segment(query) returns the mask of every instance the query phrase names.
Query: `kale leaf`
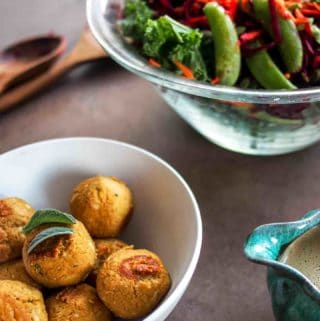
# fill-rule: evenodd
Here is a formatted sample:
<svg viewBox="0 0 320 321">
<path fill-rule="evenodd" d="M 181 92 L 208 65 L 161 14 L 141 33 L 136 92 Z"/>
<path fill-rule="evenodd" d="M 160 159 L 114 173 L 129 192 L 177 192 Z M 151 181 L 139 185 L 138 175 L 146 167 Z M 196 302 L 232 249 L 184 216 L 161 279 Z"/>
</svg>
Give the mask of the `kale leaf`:
<svg viewBox="0 0 320 321">
<path fill-rule="evenodd" d="M 181 24 L 168 16 L 163 16 L 156 20 L 148 20 L 145 31 L 144 38 L 143 52 L 148 56 L 157 59 L 163 67 L 179 72 L 175 66 L 175 62 L 179 62 L 186 66 L 192 70 L 196 79 L 204 81 L 208 81 L 208 77 L 205 64 L 202 57 L 200 50 L 203 35 L 199 30 L 190 28 Z"/>
<path fill-rule="evenodd" d="M 136 41 L 141 42 L 143 41 L 145 31 L 147 23 L 147 21 L 153 17 L 153 11 L 148 7 L 147 3 L 143 0 L 128 0 L 125 2 L 124 13 L 124 18 L 122 19 L 120 24 L 122 28 L 124 35 L 129 37 Z"/>
</svg>

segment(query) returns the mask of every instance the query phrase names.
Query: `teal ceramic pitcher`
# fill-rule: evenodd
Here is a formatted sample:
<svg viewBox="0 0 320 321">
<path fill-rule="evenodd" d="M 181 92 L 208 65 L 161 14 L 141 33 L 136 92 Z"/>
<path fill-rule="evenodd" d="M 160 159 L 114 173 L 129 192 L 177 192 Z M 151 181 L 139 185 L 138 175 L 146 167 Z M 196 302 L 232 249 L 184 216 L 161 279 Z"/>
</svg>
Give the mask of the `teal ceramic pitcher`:
<svg viewBox="0 0 320 321">
<path fill-rule="evenodd" d="M 244 251 L 247 258 L 252 262 L 268 266 L 268 273 L 267 282 L 272 301 L 273 310 L 277 321 L 320 321 L 320 291 L 300 272 L 294 268 L 277 260 L 285 247 L 297 238 L 314 227 L 320 224 L 320 210 L 313 210 L 308 213 L 300 220 L 292 222 L 268 224 L 260 226 L 253 231 L 248 237 L 244 246 Z"/>
</svg>

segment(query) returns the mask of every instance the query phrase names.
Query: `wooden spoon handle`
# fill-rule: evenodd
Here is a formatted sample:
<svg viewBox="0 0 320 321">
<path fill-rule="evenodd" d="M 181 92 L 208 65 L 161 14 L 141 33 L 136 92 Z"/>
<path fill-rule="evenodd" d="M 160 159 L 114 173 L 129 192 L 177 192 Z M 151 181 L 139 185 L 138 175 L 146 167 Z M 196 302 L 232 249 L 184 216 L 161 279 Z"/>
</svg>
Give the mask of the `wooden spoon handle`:
<svg viewBox="0 0 320 321">
<path fill-rule="evenodd" d="M 2 75 L 0 72 L 0 95 L 7 89 L 8 83 L 10 79 L 10 77 L 9 77 L 5 74 Z"/>
<path fill-rule="evenodd" d="M 27 99 L 46 88 L 55 82 L 58 78 L 77 65 L 77 63 L 68 57 L 66 59 L 58 63 L 51 68 L 48 72 L 33 79 L 7 92 L 0 96 L 0 112 L 7 110 L 17 104 Z"/>
</svg>

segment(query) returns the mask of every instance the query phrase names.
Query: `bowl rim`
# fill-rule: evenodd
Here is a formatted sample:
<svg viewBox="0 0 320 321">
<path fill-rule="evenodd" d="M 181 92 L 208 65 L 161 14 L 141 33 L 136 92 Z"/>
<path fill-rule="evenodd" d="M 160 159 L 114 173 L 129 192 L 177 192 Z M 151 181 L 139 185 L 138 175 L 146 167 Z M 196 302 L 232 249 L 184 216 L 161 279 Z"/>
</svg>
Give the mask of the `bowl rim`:
<svg viewBox="0 0 320 321">
<path fill-rule="evenodd" d="M 250 89 L 243 89 L 235 87 L 230 87 L 218 85 L 213 86 L 203 82 L 190 80 L 177 76 L 170 72 L 150 66 L 142 56 L 123 49 L 126 47 L 118 41 L 121 37 L 118 32 L 112 31 L 112 24 L 108 24 L 106 18 L 105 9 L 111 0 L 87 0 L 87 7 L 86 11 L 88 24 L 95 38 L 113 59 L 125 68 L 138 75 L 145 78 L 158 85 L 168 88 L 202 97 L 213 98 L 219 100 L 227 100 L 237 102 L 265 104 L 281 104 L 314 102 L 320 100 L 320 87 L 314 87 L 292 90 L 268 90 L 260 89 L 256 90 Z M 112 0 L 116 4 L 121 4 L 120 0 Z"/>
<path fill-rule="evenodd" d="M 89 143 L 98 142 L 121 146 L 133 150 L 146 156 L 159 163 L 175 176 L 185 189 L 190 199 L 193 206 L 193 211 L 196 223 L 195 230 L 196 228 L 196 237 L 192 256 L 188 264 L 185 272 L 181 279 L 177 284 L 174 290 L 161 301 L 160 305 L 153 310 L 149 315 L 141 319 L 141 321 L 158 321 L 159 317 L 168 315 L 181 298 L 188 286 L 195 271 L 200 256 L 203 234 L 201 212 L 195 197 L 190 187 L 179 173 L 168 163 L 156 155 L 140 147 L 127 143 L 111 139 L 96 137 L 67 137 L 63 138 L 57 138 L 38 141 L 17 147 L 0 154 L 0 161 L 7 156 L 25 151 L 31 148 L 49 144 L 56 144 L 70 142 L 78 142 Z"/>
</svg>

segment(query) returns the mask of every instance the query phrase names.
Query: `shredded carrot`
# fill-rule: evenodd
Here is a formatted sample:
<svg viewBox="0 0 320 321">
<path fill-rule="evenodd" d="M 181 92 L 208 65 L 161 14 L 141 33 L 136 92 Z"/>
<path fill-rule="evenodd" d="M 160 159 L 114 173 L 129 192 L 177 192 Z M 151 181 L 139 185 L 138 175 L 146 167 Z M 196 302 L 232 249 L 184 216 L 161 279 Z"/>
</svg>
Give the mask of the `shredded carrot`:
<svg viewBox="0 0 320 321">
<path fill-rule="evenodd" d="M 285 4 L 286 7 L 291 7 L 289 6 L 297 5 L 301 6 L 301 3 L 294 1 L 286 1 Z"/>
<path fill-rule="evenodd" d="M 300 24 L 304 24 L 305 26 L 305 31 L 310 35 L 312 35 L 312 31 L 310 23 L 307 17 L 303 14 L 301 10 L 297 8 L 297 9 L 294 10 L 295 16 L 296 16 L 295 21 L 294 19 L 295 24 L 299 25 Z"/>
<path fill-rule="evenodd" d="M 161 67 L 161 64 L 155 60 L 151 58 L 150 57 L 148 61 L 150 65 L 154 67 L 159 68 Z"/>
<path fill-rule="evenodd" d="M 285 0 L 283 4 L 287 9 L 290 9 L 292 6 L 301 8 L 302 6 L 301 0 L 287 0 L 287 1 Z M 289 12 L 291 13 L 290 10 Z"/>
<path fill-rule="evenodd" d="M 304 18 L 297 18 L 294 20 L 295 24 L 300 25 L 301 24 L 305 24 L 306 23 L 306 19 Z"/>
<path fill-rule="evenodd" d="M 249 108 L 253 107 L 253 105 L 249 103 L 241 102 L 237 102 L 233 104 L 237 107 Z"/>
<path fill-rule="evenodd" d="M 319 11 L 320 11 L 320 5 L 318 3 L 314 2 L 312 3 L 315 8 Z"/>
<path fill-rule="evenodd" d="M 180 62 L 179 61 L 175 61 L 175 64 L 181 71 L 186 78 L 191 80 L 195 80 L 195 78 L 192 70 Z"/>
<path fill-rule="evenodd" d="M 283 75 L 288 79 L 292 78 L 291 77 L 291 74 L 288 72 Z"/>
<path fill-rule="evenodd" d="M 302 13 L 300 9 L 296 8 L 294 11 L 296 17 L 302 19 L 302 18 L 305 19 L 306 18 Z"/>
<path fill-rule="evenodd" d="M 211 80 L 211 84 L 213 84 L 214 85 L 219 83 L 220 82 L 220 78 L 218 77 L 216 77 Z"/>
<path fill-rule="evenodd" d="M 284 3 L 280 1 L 276 1 L 275 3 L 279 13 L 281 17 L 284 17 L 282 18 L 289 20 L 287 19 L 291 19 L 293 20 L 294 18 L 290 11 L 287 8 Z"/>
</svg>

